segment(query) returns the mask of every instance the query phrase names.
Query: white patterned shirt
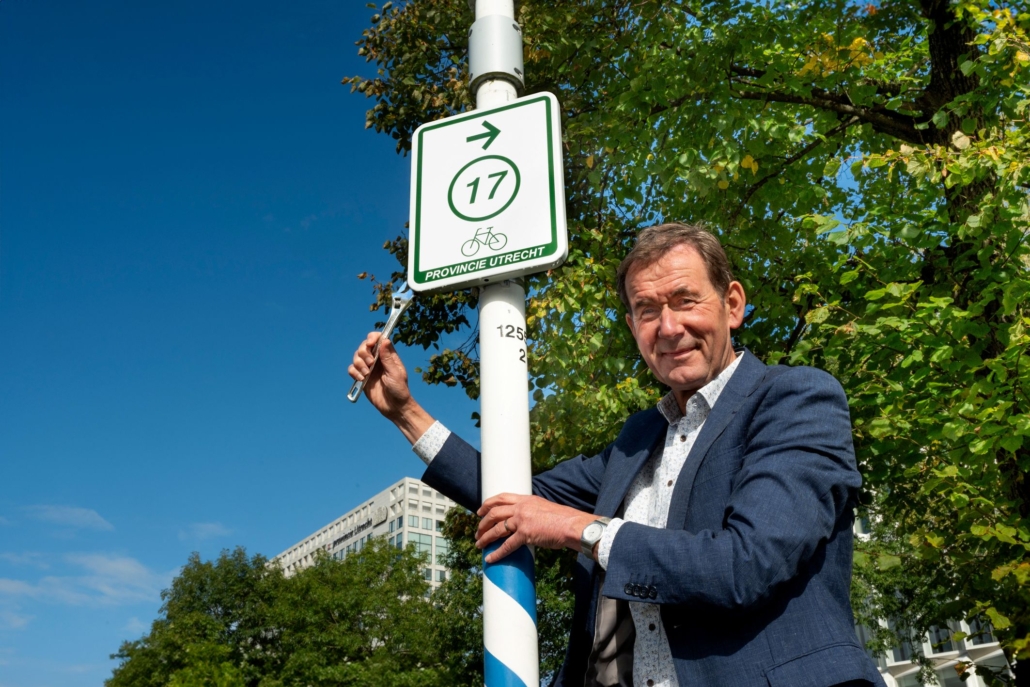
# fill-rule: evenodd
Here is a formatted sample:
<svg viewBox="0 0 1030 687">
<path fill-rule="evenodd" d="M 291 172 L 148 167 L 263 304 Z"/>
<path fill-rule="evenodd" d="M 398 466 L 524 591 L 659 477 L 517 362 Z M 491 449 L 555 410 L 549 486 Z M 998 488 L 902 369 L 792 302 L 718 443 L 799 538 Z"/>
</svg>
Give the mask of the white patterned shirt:
<svg viewBox="0 0 1030 687">
<path fill-rule="evenodd" d="M 598 544 L 598 564 L 607 570 L 612 544 L 623 523 L 629 521 L 657 528 L 665 528 L 672 496 L 677 480 L 698 435 L 722 391 L 736 369 L 742 356 L 738 354 L 736 359 L 714 379 L 689 398 L 682 414 L 672 391 L 663 398 L 656 407 L 669 424 L 663 451 L 648 460 L 632 482 L 625 498 L 624 517 L 612 519 Z M 662 623 L 659 604 L 630 601 L 629 605 L 636 632 L 633 657 L 633 684 L 651 687 L 678 687 L 671 651 Z M 414 451 L 428 466 L 451 433 L 437 421 L 413 446 Z"/>
</svg>

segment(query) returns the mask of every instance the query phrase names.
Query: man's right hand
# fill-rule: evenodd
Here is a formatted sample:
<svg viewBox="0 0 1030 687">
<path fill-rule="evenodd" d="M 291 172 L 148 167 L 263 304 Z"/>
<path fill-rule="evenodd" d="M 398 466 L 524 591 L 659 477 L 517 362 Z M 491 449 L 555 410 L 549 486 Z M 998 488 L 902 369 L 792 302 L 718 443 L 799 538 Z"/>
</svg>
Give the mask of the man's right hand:
<svg viewBox="0 0 1030 687">
<path fill-rule="evenodd" d="M 390 339 L 383 339 L 379 352 L 379 359 L 373 367 L 375 345 L 380 338 L 380 332 L 371 332 L 358 348 L 348 369 L 349 376 L 358 381 L 364 381 L 364 393 L 375 408 L 399 427 L 412 444 L 435 422 L 414 399 L 409 391 L 407 371 Z"/>
</svg>

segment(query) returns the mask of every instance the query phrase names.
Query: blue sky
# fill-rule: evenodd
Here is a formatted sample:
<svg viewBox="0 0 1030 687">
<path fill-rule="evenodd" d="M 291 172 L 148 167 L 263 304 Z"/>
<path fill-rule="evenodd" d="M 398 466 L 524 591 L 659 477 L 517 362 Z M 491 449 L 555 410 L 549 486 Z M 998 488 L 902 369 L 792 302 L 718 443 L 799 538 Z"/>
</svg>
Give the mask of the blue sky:
<svg viewBox="0 0 1030 687">
<path fill-rule="evenodd" d="M 72 687 L 101 684 L 115 664 L 107 656 L 146 631 L 160 607 L 159 593 L 193 550 L 208 558 L 236 544 L 272 556 L 400 477 L 422 473 L 406 442 L 366 404 L 348 404 L 346 367 L 354 348 L 378 317 L 367 309 L 372 294 L 360 271 L 385 276 L 396 266 L 381 244 L 402 231 L 408 210 L 409 160 L 394 153 L 394 140 L 364 129 L 364 112 L 371 102 L 339 83 L 342 77 L 371 71 L 353 46 L 373 11 L 360 2 L 70 2 L 7 0 L 0 4 L 0 687 Z M 476 407 L 459 391 L 416 385 L 416 393 L 448 425 L 477 441 L 469 416 Z M 426 358 L 421 350 L 407 352 L 409 367 Z"/>
</svg>

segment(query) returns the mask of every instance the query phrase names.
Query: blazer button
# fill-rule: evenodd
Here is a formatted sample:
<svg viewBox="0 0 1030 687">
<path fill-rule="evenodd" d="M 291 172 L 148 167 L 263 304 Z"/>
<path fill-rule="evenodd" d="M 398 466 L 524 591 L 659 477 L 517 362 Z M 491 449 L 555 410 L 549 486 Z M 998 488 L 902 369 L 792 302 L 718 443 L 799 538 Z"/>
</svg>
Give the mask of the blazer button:
<svg viewBox="0 0 1030 687">
<path fill-rule="evenodd" d="M 648 592 L 648 595 L 651 600 L 656 599 L 657 595 L 657 588 L 653 586 L 651 586 Z"/>
<path fill-rule="evenodd" d="M 635 596 L 633 586 L 632 584 L 626 584 L 624 588 L 624 592 L 626 595 Z"/>
</svg>

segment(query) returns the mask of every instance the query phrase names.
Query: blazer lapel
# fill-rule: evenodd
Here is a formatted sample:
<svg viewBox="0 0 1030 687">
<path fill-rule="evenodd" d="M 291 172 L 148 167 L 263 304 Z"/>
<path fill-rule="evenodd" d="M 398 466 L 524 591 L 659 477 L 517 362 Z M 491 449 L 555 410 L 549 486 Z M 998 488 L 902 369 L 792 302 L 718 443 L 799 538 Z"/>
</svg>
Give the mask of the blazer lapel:
<svg viewBox="0 0 1030 687">
<path fill-rule="evenodd" d="M 632 480 L 642 468 L 644 464 L 664 439 L 668 423 L 657 409 L 652 409 L 637 420 L 638 426 L 627 428 L 627 440 L 623 446 L 618 440 L 609 459 L 604 480 L 595 507 L 595 514 L 604 517 L 613 517 L 624 499 Z"/>
<path fill-rule="evenodd" d="M 679 528 L 685 519 L 695 477 L 709 450 L 731 421 L 745 400 L 754 390 L 764 376 L 766 366 L 745 348 L 738 367 L 724 388 L 704 424 L 694 444 L 682 469 L 673 492 L 666 527 L 671 528 Z"/>
</svg>

